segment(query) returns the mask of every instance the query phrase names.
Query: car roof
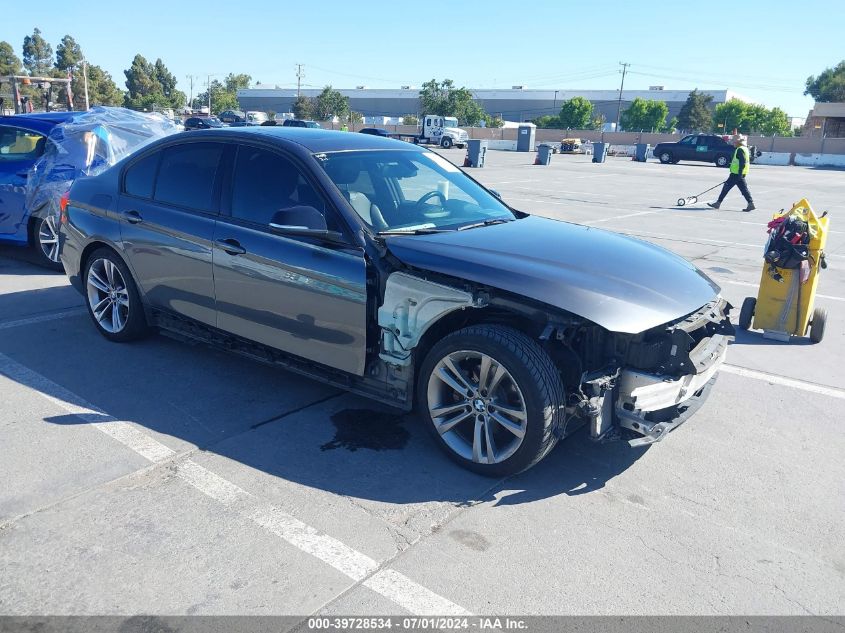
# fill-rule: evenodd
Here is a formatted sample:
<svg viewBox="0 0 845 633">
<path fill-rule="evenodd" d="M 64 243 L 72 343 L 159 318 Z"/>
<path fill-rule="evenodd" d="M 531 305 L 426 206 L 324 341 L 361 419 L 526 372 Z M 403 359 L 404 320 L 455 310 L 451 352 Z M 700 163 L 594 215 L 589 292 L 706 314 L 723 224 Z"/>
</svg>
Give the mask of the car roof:
<svg viewBox="0 0 845 633">
<path fill-rule="evenodd" d="M 51 129 L 57 125 L 68 121 L 72 119 L 74 115 L 81 114 L 78 112 L 51 112 L 47 113 L 33 113 L 12 115 L 0 116 L 0 125 L 6 125 L 24 127 L 42 133 L 48 133 Z"/>
<path fill-rule="evenodd" d="M 304 128 L 277 126 L 256 126 L 250 127 L 226 128 L 214 131 L 214 135 L 222 135 L 245 139 L 257 137 L 298 144 L 313 153 L 358 150 L 401 149 L 421 151 L 425 150 L 413 144 L 375 135 L 355 134 L 318 128 Z"/>
</svg>

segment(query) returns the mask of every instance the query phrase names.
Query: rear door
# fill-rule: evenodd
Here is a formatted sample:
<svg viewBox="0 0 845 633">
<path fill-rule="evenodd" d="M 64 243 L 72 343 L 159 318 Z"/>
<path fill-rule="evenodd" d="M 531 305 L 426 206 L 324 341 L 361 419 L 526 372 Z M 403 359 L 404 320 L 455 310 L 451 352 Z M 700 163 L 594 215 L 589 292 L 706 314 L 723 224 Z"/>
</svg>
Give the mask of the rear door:
<svg viewBox="0 0 845 633">
<path fill-rule="evenodd" d="M 118 209 L 125 253 L 149 304 L 212 325 L 216 322 L 212 268 L 212 240 L 219 207 L 220 168 L 224 145 L 217 142 L 185 142 L 143 155 L 128 165 L 124 172 Z"/>
<path fill-rule="evenodd" d="M 27 227 L 24 221 L 27 178 L 27 173 L 38 157 L 43 154 L 47 137 L 32 130 L 14 126 L 0 125 L 0 238 L 23 240 L 27 239 Z"/>
<path fill-rule="evenodd" d="M 697 138 L 695 159 L 701 161 L 712 162 L 715 158 L 715 141 L 714 137 L 707 135 L 699 135 Z"/>
<path fill-rule="evenodd" d="M 695 152 L 696 150 L 697 136 L 693 135 L 689 135 L 681 139 L 678 143 L 676 149 L 675 158 L 682 160 L 696 160 Z"/>
<path fill-rule="evenodd" d="M 337 218 L 306 174 L 291 158 L 274 150 L 245 144 L 239 146 L 233 159 L 230 184 L 224 187 L 224 213 L 220 216 L 214 238 L 213 258 L 218 328 L 304 358 L 358 375 L 363 375 L 366 348 L 366 265 L 363 252 L 356 247 L 339 245 L 311 238 L 285 236 L 271 231 L 269 225 L 276 212 L 283 208 L 299 205 L 312 206 L 325 213 L 329 230 L 340 230 Z"/>
</svg>

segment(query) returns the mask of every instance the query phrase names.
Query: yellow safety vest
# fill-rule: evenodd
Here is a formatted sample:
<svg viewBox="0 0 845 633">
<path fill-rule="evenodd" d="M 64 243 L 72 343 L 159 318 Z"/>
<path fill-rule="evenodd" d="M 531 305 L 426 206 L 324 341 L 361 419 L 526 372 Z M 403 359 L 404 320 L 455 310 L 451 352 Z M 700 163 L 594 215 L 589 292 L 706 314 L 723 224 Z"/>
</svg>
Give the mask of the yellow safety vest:
<svg viewBox="0 0 845 633">
<path fill-rule="evenodd" d="M 748 147 L 744 146 L 740 146 L 736 148 L 730 166 L 730 174 L 740 174 L 740 162 L 738 156 L 739 152 L 743 152 L 745 156 L 745 163 L 741 175 L 744 176 L 748 174 L 750 161 L 750 153 Z"/>
</svg>

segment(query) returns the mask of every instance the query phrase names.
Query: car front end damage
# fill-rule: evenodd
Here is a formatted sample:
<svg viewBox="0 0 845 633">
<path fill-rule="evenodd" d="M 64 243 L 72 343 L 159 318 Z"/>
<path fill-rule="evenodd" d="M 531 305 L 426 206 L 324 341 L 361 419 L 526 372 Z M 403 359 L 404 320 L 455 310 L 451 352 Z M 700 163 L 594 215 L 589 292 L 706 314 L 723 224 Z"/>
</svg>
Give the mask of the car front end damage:
<svg viewBox="0 0 845 633">
<path fill-rule="evenodd" d="M 689 418 L 705 399 L 726 356 L 728 346 L 734 335 L 734 329 L 729 319 L 730 304 L 718 297 L 698 310 L 679 319 L 635 335 L 613 333 L 594 325 L 556 328 L 553 336 L 564 352 L 560 357 L 564 383 L 568 385 L 567 422 L 559 432 L 561 436 L 569 434 L 569 421 L 575 418 L 587 423 L 593 440 L 601 440 L 620 437 L 622 429 L 635 437 L 628 442 L 633 446 L 641 446 L 660 441 Z M 573 360 L 582 371 L 577 379 L 572 370 Z"/>
</svg>

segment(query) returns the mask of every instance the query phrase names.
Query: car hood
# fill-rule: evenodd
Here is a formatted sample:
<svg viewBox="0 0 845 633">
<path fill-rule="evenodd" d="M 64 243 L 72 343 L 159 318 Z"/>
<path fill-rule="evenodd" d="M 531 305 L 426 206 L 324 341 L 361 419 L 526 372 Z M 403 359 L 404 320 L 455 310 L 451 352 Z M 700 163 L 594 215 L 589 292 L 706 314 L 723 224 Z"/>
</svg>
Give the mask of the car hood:
<svg viewBox="0 0 845 633">
<path fill-rule="evenodd" d="M 449 133 L 456 136 L 465 135 L 468 133 L 464 130 L 459 128 L 446 127 L 448 128 L 444 128 L 444 133 Z"/>
<path fill-rule="evenodd" d="M 714 299 L 720 289 L 703 272 L 679 256 L 647 242 L 600 229 L 533 216 L 511 222 L 466 230 L 424 235 L 387 237 L 387 246 L 394 255 L 409 266 L 468 280 L 527 297 L 578 315 L 614 332 L 637 333 L 685 316 Z"/>
</svg>

